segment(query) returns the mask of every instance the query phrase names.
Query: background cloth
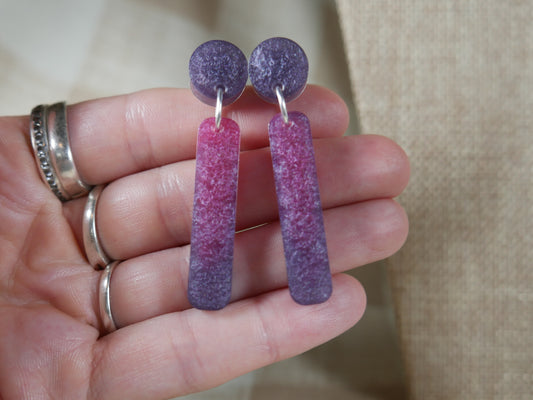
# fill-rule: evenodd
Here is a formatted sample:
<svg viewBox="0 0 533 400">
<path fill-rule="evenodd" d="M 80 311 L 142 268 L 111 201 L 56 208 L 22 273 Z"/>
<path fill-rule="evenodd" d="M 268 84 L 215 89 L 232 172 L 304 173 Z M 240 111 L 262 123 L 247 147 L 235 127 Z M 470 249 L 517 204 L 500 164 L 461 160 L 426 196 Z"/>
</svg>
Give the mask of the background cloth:
<svg viewBox="0 0 533 400">
<path fill-rule="evenodd" d="M 366 288 L 370 305 L 361 322 L 343 336 L 301 356 L 253 372 L 210 391 L 185 397 L 189 400 L 336 399 L 398 400 L 406 397 L 406 386 L 412 399 L 531 399 L 533 378 L 533 272 L 533 200 L 531 176 L 533 168 L 533 1 L 518 0 L 503 2 L 495 0 L 445 1 L 409 0 L 337 0 L 337 4 L 327 0 L 149 0 L 50 0 L 43 2 L 28 0 L 0 0 L 0 115 L 28 114 L 34 105 L 62 100 L 72 102 L 159 86 L 188 87 L 187 59 L 198 44 L 211 39 L 224 39 L 235 43 L 248 55 L 259 42 L 272 36 L 286 36 L 300 43 L 309 57 L 310 81 L 338 91 L 352 109 L 352 122 L 348 133 L 381 133 L 398 141 L 411 156 L 412 180 L 401 200 L 410 217 L 410 237 L 402 250 L 386 262 L 353 271 Z"/>
<path fill-rule="evenodd" d="M 338 0 L 361 132 L 384 134 L 398 141 L 406 150 L 411 159 L 412 177 L 409 187 L 401 199 L 410 217 L 410 235 L 404 248 L 389 260 L 389 268 L 410 395 L 415 399 L 533 399 L 533 184 L 533 2 L 486 0 L 462 1 L 388 1 Z"/>
</svg>

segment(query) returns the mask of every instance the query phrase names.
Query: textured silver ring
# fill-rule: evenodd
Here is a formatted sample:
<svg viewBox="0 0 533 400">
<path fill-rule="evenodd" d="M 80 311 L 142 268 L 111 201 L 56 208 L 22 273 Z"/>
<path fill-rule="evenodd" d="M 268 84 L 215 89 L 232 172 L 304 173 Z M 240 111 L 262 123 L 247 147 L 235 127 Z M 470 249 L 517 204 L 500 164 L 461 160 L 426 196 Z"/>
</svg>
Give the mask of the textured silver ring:
<svg viewBox="0 0 533 400">
<path fill-rule="evenodd" d="M 99 198 L 105 185 L 98 185 L 91 190 L 87 198 L 87 202 L 85 206 L 82 225 L 83 233 L 83 239 L 85 250 L 89 262 L 96 270 L 105 268 L 112 260 L 107 255 L 100 244 L 97 232 L 96 223 L 96 211 Z"/>
<path fill-rule="evenodd" d="M 67 200 L 62 190 L 59 186 L 59 182 L 50 159 L 50 151 L 48 137 L 48 132 L 46 116 L 47 116 L 47 105 L 39 105 L 33 109 L 31 113 L 30 128 L 31 143 L 38 166 L 41 177 L 45 183 L 47 183 L 54 194 L 63 202 Z"/>
<path fill-rule="evenodd" d="M 53 193 L 63 202 L 83 196 L 90 190 L 91 186 L 85 183 L 80 177 L 74 162 L 69 142 L 67 122 L 66 103 L 61 102 L 51 105 L 40 105 L 34 108 L 31 113 L 30 130 L 31 141 L 41 177 L 49 186 Z"/>
<path fill-rule="evenodd" d="M 110 285 L 112 274 L 115 268 L 119 263 L 119 261 L 115 261 L 110 264 L 108 264 L 102 272 L 99 282 L 99 291 L 98 295 L 99 299 L 99 310 L 100 316 L 104 329 L 109 333 L 118 330 L 114 320 L 111 308 Z"/>
</svg>

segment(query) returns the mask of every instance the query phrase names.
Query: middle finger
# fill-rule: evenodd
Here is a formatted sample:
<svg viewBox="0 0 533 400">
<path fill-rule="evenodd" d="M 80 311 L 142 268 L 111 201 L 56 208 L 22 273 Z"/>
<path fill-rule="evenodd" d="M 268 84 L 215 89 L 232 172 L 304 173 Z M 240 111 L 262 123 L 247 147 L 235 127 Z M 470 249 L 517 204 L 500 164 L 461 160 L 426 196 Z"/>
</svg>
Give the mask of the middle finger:
<svg viewBox="0 0 533 400">
<path fill-rule="evenodd" d="M 110 258 L 122 260 L 164 249 L 189 244 L 194 184 L 194 161 L 184 161 L 121 178 L 106 187 L 100 198 L 96 215 L 96 224 L 101 245 Z M 407 162 L 403 151 L 389 139 L 377 136 L 355 136 L 334 139 L 316 140 L 315 147 L 318 172 L 323 207 L 326 209 L 376 198 L 394 197 L 401 193 L 407 181 Z M 237 207 L 237 231 L 277 220 L 277 208 L 269 149 L 260 149 L 241 153 Z M 81 206 L 78 211 L 71 214 L 71 221 L 81 221 Z"/>
</svg>

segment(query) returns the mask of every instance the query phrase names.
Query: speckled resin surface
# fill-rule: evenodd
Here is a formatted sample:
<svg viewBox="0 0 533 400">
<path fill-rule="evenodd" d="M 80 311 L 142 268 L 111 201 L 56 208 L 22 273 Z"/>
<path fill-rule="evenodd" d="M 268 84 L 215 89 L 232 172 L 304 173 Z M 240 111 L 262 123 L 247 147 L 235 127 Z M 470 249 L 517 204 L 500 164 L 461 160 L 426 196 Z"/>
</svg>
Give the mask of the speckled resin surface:
<svg viewBox="0 0 533 400">
<path fill-rule="evenodd" d="M 217 88 L 220 87 L 224 89 L 223 99 L 222 104 L 225 106 L 232 103 L 240 96 L 244 89 L 248 78 L 248 64 L 245 56 L 239 48 L 229 42 L 221 40 L 211 40 L 200 45 L 192 54 L 189 63 L 189 73 L 191 85 L 191 89 L 197 98 L 208 105 L 215 106 L 217 95 Z"/>
<path fill-rule="evenodd" d="M 236 201 L 238 174 L 240 135 L 239 125 L 231 119 L 222 118 L 220 127 L 217 131 L 214 117 L 203 121 L 199 128 L 197 147 L 195 188 L 192 225 L 188 296 L 191 305 L 197 308 L 207 310 L 215 310 L 223 308 L 230 301 L 235 227 Z"/>
<path fill-rule="evenodd" d="M 332 292 L 331 274 L 329 264 L 315 161 L 309 119 L 301 112 L 290 112 L 287 125 L 279 113 L 269 123 L 269 134 L 280 220 L 287 267 L 288 281 L 291 295 L 296 302 L 305 305 L 324 302 L 329 298 Z"/>
<path fill-rule="evenodd" d="M 274 103 L 278 102 L 275 90 L 276 86 L 280 86 L 286 102 L 292 101 L 302 93 L 306 85 L 308 73 L 308 60 L 302 48 L 295 42 L 289 39 L 281 37 L 274 37 L 266 40 L 260 43 L 253 51 L 250 57 L 249 64 L 249 76 L 256 93 L 267 102 Z"/>
</svg>

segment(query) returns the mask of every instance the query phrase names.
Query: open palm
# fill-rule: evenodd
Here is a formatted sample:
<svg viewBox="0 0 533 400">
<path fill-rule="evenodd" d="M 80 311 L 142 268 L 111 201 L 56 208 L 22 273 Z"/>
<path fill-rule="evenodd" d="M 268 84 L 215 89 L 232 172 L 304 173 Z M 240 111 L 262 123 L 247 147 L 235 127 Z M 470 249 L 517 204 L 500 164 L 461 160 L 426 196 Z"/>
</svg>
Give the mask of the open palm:
<svg viewBox="0 0 533 400">
<path fill-rule="evenodd" d="M 186 296 L 196 133 L 200 121 L 213 115 L 213 109 L 199 103 L 188 90 L 157 89 L 69 106 L 68 117 L 71 148 L 80 174 L 91 184 L 108 183 L 101 196 L 97 212 L 98 235 L 109 257 L 123 261 L 116 268 L 111 281 L 112 310 L 119 330 L 106 335 L 98 313 L 97 288 L 100 274 L 87 263 L 81 237 L 81 223 L 85 197 L 61 204 L 41 181 L 32 154 L 28 131 L 29 117 L 0 118 L 0 398 L 131 399 L 167 398 L 210 388 L 256 368 L 301 353 L 340 334 L 360 319 L 365 307 L 365 293 L 358 282 L 341 272 L 391 255 L 402 245 L 408 231 L 404 211 L 392 198 L 400 194 L 408 181 L 409 167 L 404 152 L 390 140 L 377 136 L 342 137 L 348 121 L 346 108 L 337 96 L 323 88 L 311 86 L 290 107 L 306 113 L 311 119 L 334 287 L 333 296 L 324 304 L 303 307 L 293 302 L 288 292 L 266 127 L 276 109 L 258 99 L 249 89 L 223 113 L 240 124 L 242 135 L 236 234 L 232 303 L 222 311 L 210 312 L 191 309 Z"/>
</svg>

